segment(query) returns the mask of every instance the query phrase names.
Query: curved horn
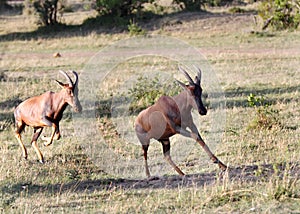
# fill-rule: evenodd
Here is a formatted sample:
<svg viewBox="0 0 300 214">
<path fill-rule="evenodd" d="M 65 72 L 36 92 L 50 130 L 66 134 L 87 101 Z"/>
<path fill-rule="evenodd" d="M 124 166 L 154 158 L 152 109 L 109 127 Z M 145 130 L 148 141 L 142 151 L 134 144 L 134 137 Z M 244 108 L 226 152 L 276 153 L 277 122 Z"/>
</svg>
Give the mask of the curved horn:
<svg viewBox="0 0 300 214">
<path fill-rule="evenodd" d="M 72 86 L 74 85 L 71 79 L 67 73 L 61 70 L 59 70 L 60 73 L 65 76 L 65 77 L 68 81 L 69 85 Z"/>
<path fill-rule="evenodd" d="M 191 77 L 189 75 L 184 69 L 179 66 L 178 67 L 179 69 L 184 75 L 188 81 L 190 85 L 194 85 L 195 84 Z"/>
<path fill-rule="evenodd" d="M 200 85 L 201 81 L 202 72 L 201 72 L 200 68 L 194 65 L 194 66 L 197 71 L 196 82 L 195 80 L 196 84 Z"/>
<path fill-rule="evenodd" d="M 76 87 L 78 83 L 78 76 L 77 72 L 73 71 L 72 72 L 74 76 L 75 80 L 74 83 L 75 81 L 74 86 Z"/>
</svg>

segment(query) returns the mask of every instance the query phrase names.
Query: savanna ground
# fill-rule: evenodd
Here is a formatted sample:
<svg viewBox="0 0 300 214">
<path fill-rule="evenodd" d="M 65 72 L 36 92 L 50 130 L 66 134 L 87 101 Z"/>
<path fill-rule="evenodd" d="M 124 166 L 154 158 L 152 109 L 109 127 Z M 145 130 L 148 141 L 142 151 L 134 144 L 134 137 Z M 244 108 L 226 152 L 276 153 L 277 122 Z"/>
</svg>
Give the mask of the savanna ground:
<svg viewBox="0 0 300 214">
<path fill-rule="evenodd" d="M 65 22 L 77 26 L 60 29 L 54 32 L 41 30 L 37 30 L 31 20 L 20 15 L 12 14 L 1 15 L 0 20 L 1 62 L 0 119 L 0 143 L 1 163 L 0 168 L 1 212 L 12 212 L 96 212 L 125 213 L 134 212 L 169 213 L 173 212 L 208 213 L 256 212 L 261 213 L 300 213 L 300 183 L 299 179 L 300 129 L 299 121 L 300 117 L 300 38 L 299 31 L 261 32 L 254 22 L 254 15 L 251 11 L 243 14 L 229 14 L 227 7 L 210 13 L 181 13 L 151 20 L 141 24 L 148 34 L 163 35 L 177 38 L 198 49 L 207 59 L 215 71 L 226 97 L 226 116 L 225 131 L 221 144 L 214 148 L 215 154 L 231 168 L 221 177 L 217 166 L 209 162 L 201 148 L 178 165 L 188 175 L 181 179 L 173 170 L 162 172 L 158 180 L 148 180 L 142 177 L 130 178 L 117 174 L 112 174 L 86 154 L 80 142 L 76 141 L 76 134 L 73 127 L 71 109 L 67 109 L 61 124 L 62 138 L 48 147 L 40 147 L 46 159 L 46 164 L 42 165 L 36 161 L 37 157 L 29 144 L 31 129 L 27 128 L 23 138 L 27 145 L 29 156 L 27 161 L 22 160 L 21 151 L 13 133 L 13 109 L 20 101 L 48 90 L 59 91 L 53 80 L 60 77 L 57 71 L 73 69 L 81 73 L 88 62 L 101 48 L 111 45 L 116 41 L 130 37 L 127 31 L 99 27 L 89 28 L 80 24 L 83 20 L 92 15 L 90 11 L 65 14 Z M 96 120 L 99 127 L 99 134 L 103 135 L 109 145 L 121 156 L 131 155 L 116 132 L 108 114 L 103 114 L 104 107 L 100 105 Z M 141 58 L 119 65 L 122 72 L 134 72 L 131 67 L 138 66 L 150 70 L 154 64 L 162 70 L 170 69 L 168 60 L 158 58 L 151 61 Z M 149 162 L 150 166 L 156 156 L 161 158 L 161 148 L 153 143 L 150 148 Z M 137 167 L 143 171 L 143 159 L 141 149 L 136 145 L 132 151 L 137 153 Z M 256 105 L 251 107 L 248 101 L 251 93 L 257 97 L 263 97 L 267 105 L 256 100 Z M 104 90 L 99 97 L 105 99 L 111 95 Z M 204 138 L 208 131 L 205 127 L 199 127 Z M 57 51 L 63 56 L 59 58 L 52 57 Z M 117 84 L 119 76 L 112 84 Z"/>
</svg>

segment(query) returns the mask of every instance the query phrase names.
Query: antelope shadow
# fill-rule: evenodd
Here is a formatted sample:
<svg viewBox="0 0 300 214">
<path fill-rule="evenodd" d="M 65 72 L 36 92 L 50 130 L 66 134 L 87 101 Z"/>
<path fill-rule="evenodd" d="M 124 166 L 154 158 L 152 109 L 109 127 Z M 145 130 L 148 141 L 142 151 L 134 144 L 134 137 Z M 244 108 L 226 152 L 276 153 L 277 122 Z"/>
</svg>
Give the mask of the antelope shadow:
<svg viewBox="0 0 300 214">
<path fill-rule="evenodd" d="M 183 177 L 178 175 L 165 176 L 154 179 L 137 179 L 115 178 L 110 178 L 91 180 L 84 180 L 72 181 L 68 183 L 46 184 L 45 185 L 33 184 L 32 181 L 13 184 L 2 185 L 0 188 L 2 193 L 5 193 L 13 195 L 20 194 L 25 191 L 28 196 L 29 196 L 39 193 L 43 193 L 57 195 L 66 192 L 83 193 L 81 192 L 90 193 L 96 191 L 116 189 L 142 189 L 146 190 L 157 189 L 169 189 L 188 188 L 192 187 L 194 188 L 206 186 L 218 185 L 219 182 L 227 178 L 229 182 L 238 182 L 240 183 L 268 181 L 276 175 L 280 180 L 288 170 L 289 175 L 294 177 L 296 179 L 300 179 L 300 163 L 282 163 L 275 166 L 274 168 L 274 164 L 249 165 L 230 167 L 229 171 L 223 176 L 220 176 L 220 171 L 216 171 L 205 173 L 191 174 Z"/>
</svg>

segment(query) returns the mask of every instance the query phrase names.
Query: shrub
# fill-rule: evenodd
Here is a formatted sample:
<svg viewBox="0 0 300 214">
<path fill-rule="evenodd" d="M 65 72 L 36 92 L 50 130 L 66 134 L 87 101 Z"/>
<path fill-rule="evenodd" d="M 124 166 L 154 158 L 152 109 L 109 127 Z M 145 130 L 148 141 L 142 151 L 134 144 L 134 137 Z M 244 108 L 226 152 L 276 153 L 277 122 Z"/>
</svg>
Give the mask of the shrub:
<svg viewBox="0 0 300 214">
<path fill-rule="evenodd" d="M 210 6 L 215 7 L 224 6 L 229 4 L 233 2 L 233 0 L 206 0 L 206 4 L 208 4 Z"/>
<path fill-rule="evenodd" d="M 245 9 L 243 9 L 239 7 L 233 7 L 229 9 L 229 12 L 234 14 L 239 13 L 245 13 L 246 12 Z"/>
<path fill-rule="evenodd" d="M 248 105 L 253 108 L 255 109 L 255 116 L 248 126 L 248 129 L 270 129 L 274 127 L 281 127 L 281 123 L 280 123 L 278 115 L 279 113 L 278 111 L 273 109 L 265 100 L 266 99 L 262 96 L 258 97 L 251 93 L 248 97 Z"/>
<path fill-rule="evenodd" d="M 195 11 L 200 10 L 206 6 L 207 5 L 212 7 L 225 5 L 233 1 L 231 0 L 173 0 L 173 4 L 177 4 L 183 9 L 190 11 Z"/>
<path fill-rule="evenodd" d="M 129 90 L 128 95 L 132 100 L 130 108 L 130 110 L 134 112 L 137 110 L 143 109 L 148 107 L 148 106 L 152 105 L 163 95 L 173 96 L 179 92 L 181 90 L 180 87 L 176 81 L 162 83 L 159 76 L 158 75 L 151 79 L 142 76 L 138 77 L 138 82 L 130 89 Z"/>
<path fill-rule="evenodd" d="M 130 21 L 130 22 L 128 26 L 128 29 L 130 36 L 145 35 L 146 33 L 146 31 L 141 28 L 137 23 L 131 20 Z"/>
<path fill-rule="evenodd" d="M 180 5 L 182 9 L 187 9 L 185 10 L 192 11 L 201 10 L 204 6 L 206 2 L 206 0 L 173 0 L 173 3 Z"/>
<path fill-rule="evenodd" d="M 264 24 L 262 28 L 265 29 L 269 26 L 276 30 L 292 29 L 296 29 L 299 25 L 300 21 L 300 4 L 299 0 L 263 0 L 260 6 L 259 11 L 259 16 L 264 20 Z"/>
<path fill-rule="evenodd" d="M 38 20 L 37 24 L 40 25 L 45 26 L 54 25 L 58 23 L 58 14 L 62 15 L 63 7 L 62 0 L 26 0 L 25 3 L 25 10 L 27 14 L 32 15 L 30 14 L 36 15 L 38 16 Z"/>
<path fill-rule="evenodd" d="M 114 16 L 125 17 L 129 16 L 133 14 L 139 14 L 143 8 L 143 4 L 146 3 L 151 3 L 155 0 L 133 0 L 129 1 L 119 0 L 96 0 L 96 6 L 97 10 L 101 15 L 105 15 L 109 14 Z"/>
<path fill-rule="evenodd" d="M 7 0 L 0 0 L 0 11 L 5 8 L 7 7 Z"/>
</svg>

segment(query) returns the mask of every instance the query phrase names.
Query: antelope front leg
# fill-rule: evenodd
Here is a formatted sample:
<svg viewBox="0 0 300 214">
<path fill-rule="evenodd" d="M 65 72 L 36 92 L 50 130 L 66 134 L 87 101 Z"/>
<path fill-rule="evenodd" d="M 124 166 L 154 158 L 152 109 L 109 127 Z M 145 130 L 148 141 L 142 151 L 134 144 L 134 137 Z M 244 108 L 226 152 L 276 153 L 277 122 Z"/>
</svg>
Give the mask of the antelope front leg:
<svg viewBox="0 0 300 214">
<path fill-rule="evenodd" d="M 208 155 L 209 157 L 213 162 L 214 163 L 218 164 L 219 168 L 221 168 L 224 172 L 227 168 L 227 166 L 220 161 L 210 150 L 209 148 L 205 143 L 201 137 L 195 125 L 193 124 L 190 128 L 192 132 L 186 131 L 188 130 L 182 129 L 180 126 L 178 129 L 178 133 L 179 133 L 184 136 L 192 138 L 201 145 L 204 150 Z"/>
<path fill-rule="evenodd" d="M 213 162 L 214 163 L 218 164 L 219 168 L 223 170 L 224 172 L 227 168 L 227 166 L 220 161 L 210 150 L 209 148 L 205 143 L 201 137 L 199 133 L 197 128 L 194 123 L 193 123 L 189 125 L 191 130 L 194 135 L 192 135 L 196 138 L 194 138 L 202 147 L 208 155 Z"/>
<path fill-rule="evenodd" d="M 51 137 L 42 136 L 41 138 L 44 142 L 44 146 L 48 146 L 52 144 L 53 140 L 59 140 L 61 137 L 60 132 L 56 130 L 54 136 L 52 140 L 51 139 L 51 138 L 53 134 L 53 133 L 52 131 Z"/>
<path fill-rule="evenodd" d="M 56 124 L 56 129 L 55 133 L 54 140 L 59 140 L 61 137 L 60 133 L 59 124 Z"/>
<path fill-rule="evenodd" d="M 50 136 L 51 137 L 48 137 L 42 136 L 42 140 L 44 141 L 44 146 L 48 146 L 52 144 L 54 137 L 56 133 L 56 126 L 54 123 L 52 127 L 52 132 Z"/>
<path fill-rule="evenodd" d="M 57 138 L 61 137 L 60 136 L 58 127 L 60 127 L 54 123 L 50 121 L 46 118 L 43 118 L 43 120 L 41 122 L 45 124 L 45 126 L 48 126 L 52 127 L 52 132 L 50 137 L 41 136 L 43 137 L 41 139 L 46 142 L 44 142 L 44 146 L 48 146 L 52 144 L 55 134 L 56 134 Z"/>
<path fill-rule="evenodd" d="M 220 161 L 210 150 L 209 148 L 201 138 L 200 135 L 199 135 L 197 140 L 196 140 L 202 147 L 208 155 L 213 162 L 213 163 L 218 164 L 219 168 L 223 170 L 224 172 L 227 168 L 227 166 Z"/>
</svg>

